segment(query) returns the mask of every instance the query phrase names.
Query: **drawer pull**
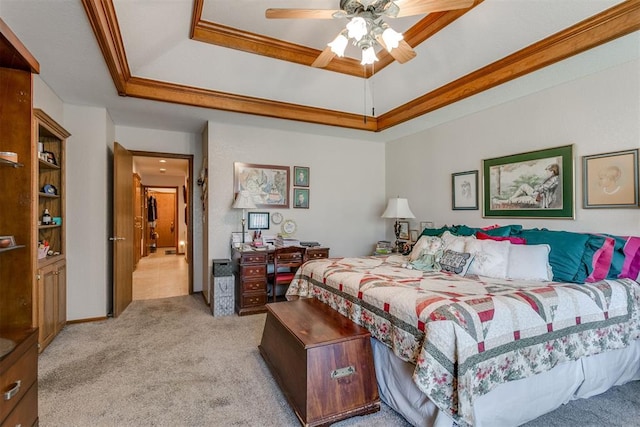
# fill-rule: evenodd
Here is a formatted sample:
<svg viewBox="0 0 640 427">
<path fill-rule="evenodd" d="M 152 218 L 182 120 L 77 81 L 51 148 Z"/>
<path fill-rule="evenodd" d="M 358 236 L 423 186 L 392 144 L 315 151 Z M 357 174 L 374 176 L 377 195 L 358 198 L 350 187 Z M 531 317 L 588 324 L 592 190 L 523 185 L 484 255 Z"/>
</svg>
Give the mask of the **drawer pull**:
<svg viewBox="0 0 640 427">
<path fill-rule="evenodd" d="M 4 400 L 7 401 L 13 398 L 19 392 L 21 385 L 21 380 L 17 380 L 14 384 L 12 388 L 4 393 Z"/>
<path fill-rule="evenodd" d="M 351 366 L 347 366 L 347 367 L 336 369 L 332 371 L 330 375 L 332 379 L 339 379 L 353 374 L 356 372 L 355 367 Z"/>
</svg>

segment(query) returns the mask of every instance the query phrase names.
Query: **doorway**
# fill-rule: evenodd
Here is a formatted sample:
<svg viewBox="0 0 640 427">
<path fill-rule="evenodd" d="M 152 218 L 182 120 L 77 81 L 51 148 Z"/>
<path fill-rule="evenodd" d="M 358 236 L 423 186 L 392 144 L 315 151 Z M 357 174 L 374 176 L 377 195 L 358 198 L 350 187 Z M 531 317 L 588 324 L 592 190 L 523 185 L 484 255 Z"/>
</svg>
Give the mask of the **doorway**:
<svg viewBox="0 0 640 427">
<path fill-rule="evenodd" d="M 139 215 L 143 217 L 141 228 L 141 241 L 139 247 L 139 260 L 133 272 L 132 289 L 133 300 L 150 299 L 187 295 L 193 292 L 192 240 L 191 217 L 191 207 L 189 191 L 189 184 L 192 173 L 192 156 L 132 151 L 134 166 L 134 172 L 139 178 L 142 197 Z"/>
</svg>

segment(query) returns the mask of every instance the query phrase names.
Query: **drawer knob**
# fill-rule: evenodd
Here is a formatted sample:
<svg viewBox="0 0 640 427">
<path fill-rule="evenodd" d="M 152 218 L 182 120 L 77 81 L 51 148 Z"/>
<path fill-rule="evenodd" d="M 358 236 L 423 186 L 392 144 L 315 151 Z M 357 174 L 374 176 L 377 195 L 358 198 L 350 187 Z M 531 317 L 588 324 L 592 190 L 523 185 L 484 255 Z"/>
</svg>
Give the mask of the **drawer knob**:
<svg viewBox="0 0 640 427">
<path fill-rule="evenodd" d="M 21 380 L 17 380 L 13 385 L 13 387 L 4 393 L 4 400 L 7 401 L 13 398 L 19 392 L 21 385 Z"/>
</svg>

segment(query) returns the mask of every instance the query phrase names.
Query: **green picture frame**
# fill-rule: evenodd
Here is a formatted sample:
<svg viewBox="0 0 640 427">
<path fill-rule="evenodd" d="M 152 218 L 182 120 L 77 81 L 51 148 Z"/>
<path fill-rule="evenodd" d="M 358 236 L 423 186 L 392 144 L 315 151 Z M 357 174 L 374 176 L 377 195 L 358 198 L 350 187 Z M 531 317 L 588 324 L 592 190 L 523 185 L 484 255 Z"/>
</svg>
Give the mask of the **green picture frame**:
<svg viewBox="0 0 640 427">
<path fill-rule="evenodd" d="M 575 195 L 573 144 L 547 149 L 483 160 L 483 217 L 554 218 L 575 219 Z"/>
</svg>

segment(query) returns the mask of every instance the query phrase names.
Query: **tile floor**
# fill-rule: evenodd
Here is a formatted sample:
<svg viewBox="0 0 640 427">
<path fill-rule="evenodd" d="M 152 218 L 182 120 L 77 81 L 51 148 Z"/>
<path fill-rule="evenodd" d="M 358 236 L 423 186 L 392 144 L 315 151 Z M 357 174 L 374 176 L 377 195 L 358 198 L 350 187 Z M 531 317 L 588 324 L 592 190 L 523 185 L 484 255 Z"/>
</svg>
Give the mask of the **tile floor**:
<svg viewBox="0 0 640 427">
<path fill-rule="evenodd" d="M 184 255 L 165 254 L 165 248 L 158 248 L 156 252 L 141 258 L 136 269 L 133 273 L 133 300 L 143 300 L 188 295 L 189 291 L 188 284 L 188 266 Z"/>
</svg>

